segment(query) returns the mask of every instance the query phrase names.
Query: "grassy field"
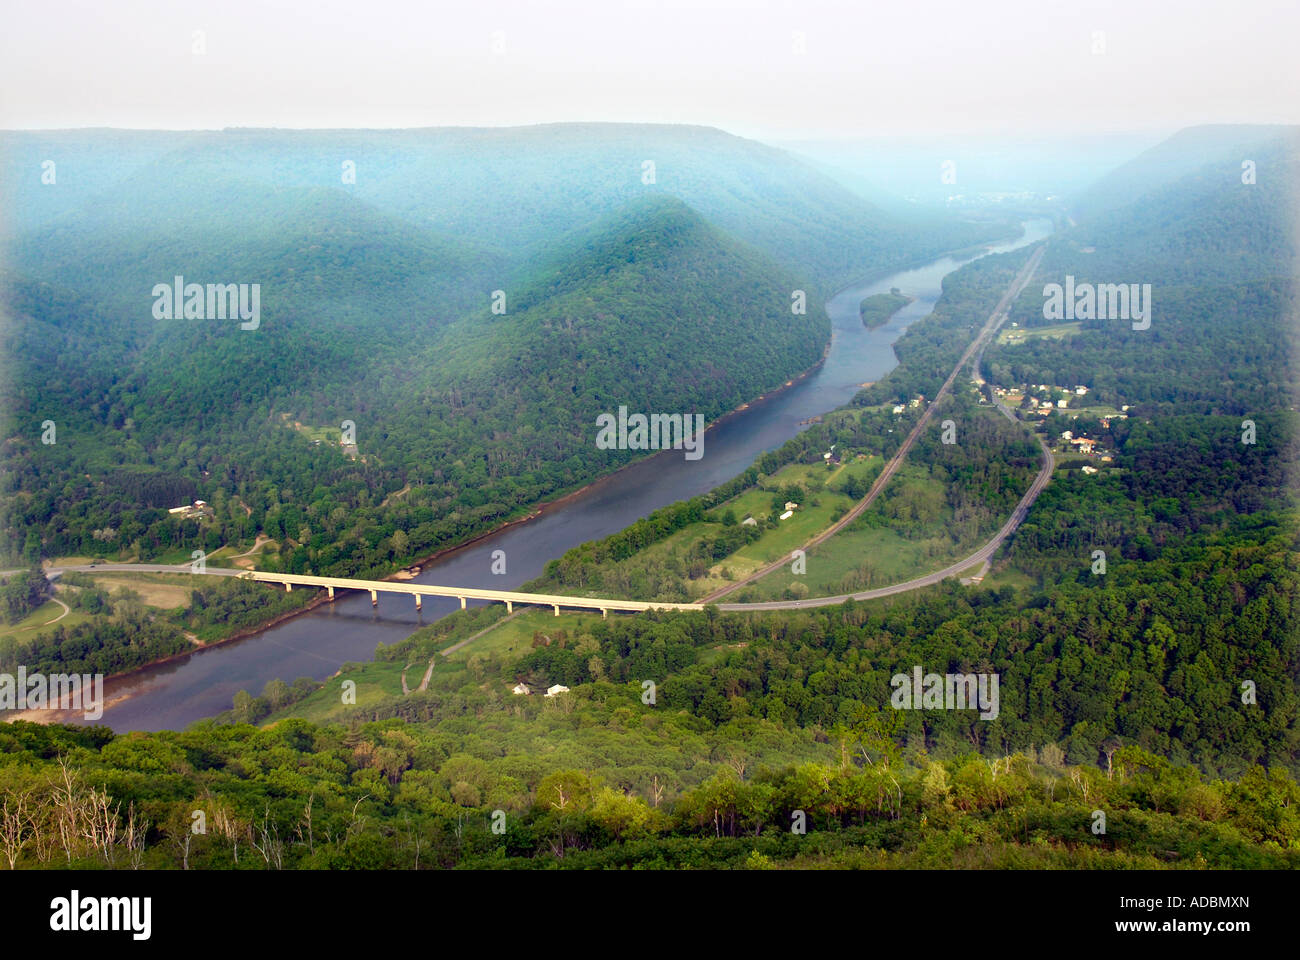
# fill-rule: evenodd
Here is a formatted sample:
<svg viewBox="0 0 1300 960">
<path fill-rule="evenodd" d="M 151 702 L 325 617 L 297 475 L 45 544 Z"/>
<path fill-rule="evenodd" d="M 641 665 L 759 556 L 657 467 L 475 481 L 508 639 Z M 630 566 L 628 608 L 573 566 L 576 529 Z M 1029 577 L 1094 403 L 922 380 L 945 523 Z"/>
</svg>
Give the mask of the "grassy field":
<svg viewBox="0 0 1300 960">
<path fill-rule="evenodd" d="M 900 583 L 943 567 L 973 552 L 994 533 L 1003 520 L 990 521 L 977 535 L 953 543 L 950 510 L 945 506 L 941 518 L 917 534 L 906 536 L 893 526 L 860 526 L 856 523 L 808 553 L 806 574 L 795 575 L 789 566 L 766 576 L 737 595 L 737 601 L 789 599 L 791 584 L 803 584 L 808 593 L 796 586 L 800 596 L 823 596 L 854 592 Z M 917 468 L 907 464 L 890 484 L 941 491 L 940 485 Z M 878 515 L 882 505 L 877 502 L 865 516 Z M 962 573 L 969 577 L 978 566 Z"/>
<path fill-rule="evenodd" d="M 806 497 L 788 520 L 780 521 L 755 542 L 747 545 L 712 565 L 707 576 L 691 582 L 690 590 L 693 597 L 700 597 L 736 579 L 741 579 L 767 564 L 787 556 L 828 527 L 854 504 L 854 500 L 846 495 L 823 488 Z M 876 456 L 841 464 L 829 470 L 823 465 L 793 465 L 783 468 L 765 482 L 765 486 L 774 489 L 787 484 L 801 484 L 811 489 L 823 484 L 840 484 L 849 474 L 864 478 L 871 476 L 883 462 L 882 457 Z M 771 515 L 773 489 L 749 489 L 709 512 L 711 517 L 720 517 L 731 509 L 739 522 L 749 515 L 762 519 Z M 650 549 L 686 550 L 701 534 L 702 530 L 687 528 Z M 724 570 L 732 573 L 730 578 L 724 576 Z M 708 525 L 692 525 L 706 530 Z"/>
<path fill-rule="evenodd" d="M 146 605 L 166 610 L 188 607 L 191 601 L 191 592 L 199 578 L 192 575 L 152 573 L 128 573 L 115 571 L 103 574 L 90 574 L 97 587 L 111 594 L 123 588 L 135 591 Z"/>
<path fill-rule="evenodd" d="M 1099 418 L 1109 418 L 1124 415 L 1116 407 L 1108 405 L 1094 404 L 1069 408 L 1070 414 L 1076 414 L 1083 416 Z"/>
<path fill-rule="evenodd" d="M 1081 329 L 1081 322 L 1076 321 L 1046 326 L 1028 328 L 1024 327 L 1006 328 L 999 333 L 996 342 L 1000 345 L 1022 343 L 1031 339 L 1061 339 L 1077 334 Z"/>
<path fill-rule="evenodd" d="M 354 709 L 353 705 L 344 705 L 342 701 L 342 680 L 347 679 L 356 682 L 356 707 L 370 706 L 388 697 L 401 694 L 401 674 L 407 664 L 391 662 L 369 662 L 362 664 L 345 665 L 340 675 L 327 680 L 321 689 L 268 718 L 265 722 L 271 724 L 288 716 L 301 717 L 321 724 L 334 720 Z M 412 689 L 418 686 L 428 662 L 412 665 L 408 671 L 407 682 Z"/>
<path fill-rule="evenodd" d="M 283 412 L 280 416 L 283 423 L 313 441 L 320 441 L 323 445 L 327 444 L 337 446 L 340 441 L 342 434 L 342 426 L 321 426 L 304 424 L 298 421 L 290 421 L 289 414 Z"/>
<path fill-rule="evenodd" d="M 534 587 L 541 592 L 673 601 L 692 601 L 785 556 L 827 528 L 855 503 L 854 499 L 825 485 L 838 486 L 851 477 L 866 483 L 879 472 L 883 457 L 860 455 L 839 464 L 798 464 L 786 466 L 754 487 L 709 510 L 704 521 L 690 524 L 623 560 L 604 564 L 600 579 L 580 587 L 573 584 L 545 583 Z M 724 531 L 723 519 L 729 511 L 739 525 L 750 515 L 766 526 L 757 540 L 706 566 L 697 566 L 695 579 L 675 574 L 647 585 L 647 571 L 685 571 L 689 565 L 700 565 L 698 546 L 706 541 L 714 542 Z M 787 495 L 779 490 L 794 486 L 804 491 L 793 497 L 798 506 L 786 520 L 779 520 L 785 501 L 774 511 L 774 497 Z"/>
<path fill-rule="evenodd" d="M 111 594 L 123 588 L 137 592 L 145 605 L 162 610 L 170 610 L 189 606 L 191 586 L 198 578 L 187 575 L 165 574 L 114 573 L 90 574 L 96 587 Z M 91 615 L 74 608 L 64 616 L 64 607 L 51 599 L 14 626 L 0 624 L 0 638 L 23 639 L 48 627 L 54 626 L 70 628 L 91 621 Z M 65 584 L 55 583 L 55 594 L 66 601 L 68 593 L 81 588 Z M 57 624 L 50 623 L 58 617 Z"/>
<path fill-rule="evenodd" d="M 464 661 L 476 653 L 486 654 L 495 653 L 513 659 L 526 653 L 531 649 L 533 633 L 538 631 L 549 634 L 564 630 L 571 636 L 588 630 L 590 626 L 602 619 L 599 613 L 563 613 L 557 618 L 550 608 L 520 608 L 521 612 L 517 616 L 503 621 L 481 636 L 444 658 L 449 661 Z"/>
<path fill-rule="evenodd" d="M 502 661 L 514 660 L 530 651 L 534 632 L 553 634 L 564 629 L 571 638 L 584 632 L 601 619 L 598 613 L 562 613 L 558 618 L 548 609 L 526 608 L 517 616 L 503 620 L 465 646 L 446 657 L 434 653 L 435 667 L 430 682 L 431 689 L 457 689 L 466 684 L 478 686 L 482 683 L 505 682 L 489 677 L 475 679 L 466 668 L 471 656 L 497 654 Z M 289 716 L 302 717 L 320 723 L 344 719 L 355 707 L 342 703 L 342 680 L 347 679 L 356 682 L 356 707 L 364 708 L 389 697 L 400 696 L 402 691 L 401 678 L 403 670 L 407 669 L 407 686 L 413 691 L 418 688 L 429 662 L 428 658 L 420 656 L 398 661 L 377 661 L 347 664 L 318 691 L 269 717 L 265 722 L 272 723 Z M 458 635 L 454 633 L 438 646 L 443 649 L 458 642 Z"/>
<path fill-rule="evenodd" d="M 54 626 L 69 627 L 84 623 L 90 619 L 89 615 L 74 609 L 65 616 L 65 608 L 59 604 L 50 599 L 16 624 L 0 624 L 0 639 L 28 639 L 45 628 Z M 57 624 L 51 624 L 57 619 Z"/>
<path fill-rule="evenodd" d="M 1008 566 L 992 572 L 982 581 L 982 586 L 995 589 L 1010 586 L 1019 590 L 1025 590 L 1039 587 L 1041 583 L 1041 578 L 1013 566 Z"/>
</svg>

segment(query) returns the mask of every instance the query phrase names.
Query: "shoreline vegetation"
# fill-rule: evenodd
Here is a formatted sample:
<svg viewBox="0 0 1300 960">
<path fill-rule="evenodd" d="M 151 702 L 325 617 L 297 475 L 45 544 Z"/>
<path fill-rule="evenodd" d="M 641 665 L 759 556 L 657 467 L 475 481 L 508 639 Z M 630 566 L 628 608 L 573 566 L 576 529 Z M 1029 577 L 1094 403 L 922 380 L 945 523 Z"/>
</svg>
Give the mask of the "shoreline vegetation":
<svg viewBox="0 0 1300 960">
<path fill-rule="evenodd" d="M 454 544 L 448 544 L 430 554 L 412 559 L 397 569 L 375 578 L 387 582 L 413 579 L 408 571 L 420 568 L 493 537 L 515 526 L 535 520 L 547 512 L 587 494 L 630 468 L 658 456 L 672 455 L 674 451 L 657 451 L 648 458 L 634 460 L 554 498 L 532 506 L 525 515 L 506 520 L 482 532 Z M 278 613 L 263 623 L 242 628 L 227 636 L 105 676 L 106 685 L 123 684 L 147 670 L 186 659 L 199 653 L 251 637 L 310 612 L 332 601 L 322 592 L 300 608 Z M 772 400 L 805 380 L 823 365 L 831 347 L 829 338 L 821 356 L 813 365 L 794 377 L 727 412 L 705 427 L 706 433 L 736 417 Z M 41 723 L 59 723 L 69 718 L 76 711 L 30 710 L 10 716 L 0 715 L 0 722 L 19 720 Z M 130 695 L 114 697 L 111 686 L 106 686 L 104 707 L 125 701 Z"/>
<path fill-rule="evenodd" d="M 394 569 L 375 578 L 382 581 L 412 579 L 409 572 L 476 545 L 515 526 L 536 520 L 547 512 L 581 497 L 611 481 L 627 469 L 658 456 L 671 455 L 672 451 L 659 451 L 650 457 L 633 460 L 554 498 L 535 504 L 521 516 L 510 518 L 456 543 L 444 545 L 431 553 L 407 560 Z M 126 683 L 144 671 L 171 663 L 182 661 L 198 653 L 252 637 L 314 610 L 329 601 L 323 593 L 297 609 L 279 612 L 265 622 L 241 628 L 230 635 L 113 673 L 106 675 L 105 703 L 117 703 L 130 697 L 112 698 L 112 687 Z M 833 345 L 833 336 L 828 338 L 817 361 L 795 376 L 724 413 L 706 426 L 706 434 L 736 417 L 772 400 L 798 385 L 822 367 Z M 874 282 L 880 278 L 948 257 L 955 257 L 962 251 L 944 251 L 932 257 L 921 259 L 907 265 L 872 271 L 834 292 L 828 300 L 860 286 Z M 25 716 L 21 718 L 44 723 L 58 723 L 55 711 L 39 711 L 43 716 Z M 915 298 L 903 298 L 904 302 L 890 312 L 890 316 Z M 989 243 L 1006 242 L 1011 239 L 994 240 Z M 1 720 L 19 719 L 13 716 Z"/>
<path fill-rule="evenodd" d="M 896 286 L 887 293 L 874 294 L 862 300 L 859 310 L 863 325 L 869 330 L 874 329 L 886 323 L 902 308 L 915 301 L 916 298 L 902 294 Z"/>
</svg>

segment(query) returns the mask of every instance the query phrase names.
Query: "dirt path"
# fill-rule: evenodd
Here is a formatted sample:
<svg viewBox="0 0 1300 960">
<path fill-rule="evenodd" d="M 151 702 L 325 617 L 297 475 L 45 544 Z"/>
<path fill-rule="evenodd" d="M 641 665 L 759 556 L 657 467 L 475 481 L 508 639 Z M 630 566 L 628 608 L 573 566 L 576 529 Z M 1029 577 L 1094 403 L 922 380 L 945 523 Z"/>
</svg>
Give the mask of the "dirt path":
<svg viewBox="0 0 1300 960">
<path fill-rule="evenodd" d="M 523 612 L 522 606 L 521 609 L 517 610 L 486 628 L 481 630 L 440 652 L 442 656 L 446 657 L 462 648 L 474 640 L 480 637 L 501 625 L 517 617 Z"/>
<path fill-rule="evenodd" d="M 63 613 L 57 617 L 45 623 L 44 626 L 48 626 L 58 622 L 68 615 L 71 611 L 68 605 L 56 597 L 49 598 L 54 602 L 60 605 L 63 609 Z"/>
</svg>

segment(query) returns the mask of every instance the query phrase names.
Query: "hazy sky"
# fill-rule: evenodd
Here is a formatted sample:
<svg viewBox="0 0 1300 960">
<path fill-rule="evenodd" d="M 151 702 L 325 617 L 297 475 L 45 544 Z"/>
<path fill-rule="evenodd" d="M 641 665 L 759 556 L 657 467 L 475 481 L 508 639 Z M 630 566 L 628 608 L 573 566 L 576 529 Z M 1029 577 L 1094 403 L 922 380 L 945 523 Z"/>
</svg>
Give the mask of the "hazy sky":
<svg viewBox="0 0 1300 960">
<path fill-rule="evenodd" d="M 700 123 L 768 139 L 960 132 L 1084 132 L 1175 128 L 1203 122 L 1300 122 L 1300 3 L 1295 0 L 1129 0 L 1059 4 L 1053 1 L 719 2 L 715 0 L 484 2 L 218 0 L 195 2 L 8 0 L 0 25 L 0 128 L 99 126 L 164 128 L 500 125 L 579 120 Z"/>
</svg>

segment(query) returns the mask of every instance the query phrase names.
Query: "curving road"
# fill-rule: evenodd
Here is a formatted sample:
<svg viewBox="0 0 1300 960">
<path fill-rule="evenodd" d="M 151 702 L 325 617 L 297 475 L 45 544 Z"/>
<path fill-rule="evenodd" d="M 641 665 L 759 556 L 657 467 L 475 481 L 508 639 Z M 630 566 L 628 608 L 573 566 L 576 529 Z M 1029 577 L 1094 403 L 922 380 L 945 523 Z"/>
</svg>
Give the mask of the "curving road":
<svg viewBox="0 0 1300 960">
<path fill-rule="evenodd" d="M 718 604 L 718 608 L 725 611 L 750 611 L 817 607 L 840 604 L 848 600 L 870 600 L 905 592 L 936 584 L 976 564 L 990 559 L 1006 539 L 1020 524 L 1035 500 L 1050 480 L 1055 464 L 1054 457 L 1042 438 L 1036 436 L 1043 455 L 1043 467 L 1007 521 L 994 537 L 973 554 L 941 570 L 901 583 L 856 593 L 794 601 L 778 601 Z M 785 566 L 783 561 L 777 566 Z"/>
<path fill-rule="evenodd" d="M 1054 456 L 1042 438 L 1035 435 L 1043 456 L 1043 465 L 1031 486 L 996 535 L 972 554 L 942 569 L 901 583 L 855 593 L 816 598 L 742 603 L 715 603 L 721 598 L 785 566 L 788 556 L 763 567 L 745 579 L 729 585 L 699 600 L 698 604 L 715 604 L 720 610 L 736 612 L 820 607 L 840 604 L 848 600 L 870 600 L 907 592 L 936 584 L 970 567 L 990 559 L 1019 525 L 1038 496 L 1050 480 L 1055 464 Z M 886 464 L 865 497 L 840 519 L 801 547 L 806 552 L 826 541 L 850 524 L 869 507 L 900 467 L 941 401 L 950 392 L 957 378 L 973 358 L 976 372 L 991 337 L 1006 319 L 1009 306 L 1029 282 L 1046 249 L 1040 246 L 1016 275 L 979 333 L 967 348 L 894 456 Z M 66 571 L 192 573 L 191 564 L 100 563 L 83 565 L 70 565 L 49 569 L 46 576 L 53 578 Z M 249 572 L 235 568 L 206 567 L 205 574 L 223 576 L 243 576 Z M 1004 415 L 1015 422 L 1015 414 L 995 398 L 993 402 Z M 476 634 L 444 652 L 448 653 L 476 638 Z M 591 603 L 591 598 L 572 598 Z"/>
<path fill-rule="evenodd" d="M 1016 275 L 979 333 L 966 350 L 894 456 L 887 463 L 865 497 L 838 521 L 801 547 L 805 553 L 829 539 L 856 519 L 869 507 L 900 467 L 940 402 L 951 390 L 953 383 L 976 354 L 981 358 L 988 341 L 1005 320 L 1011 303 L 1027 285 L 1044 253 L 1046 246 L 1040 246 Z M 824 605 L 842 602 L 850 597 L 866 599 L 926 586 L 990 556 L 1023 517 L 1022 507 L 1026 510 L 1050 477 L 1054 464 L 1050 451 L 1043 445 L 1045 460 L 1044 467 L 1002 531 L 980 551 L 957 565 L 916 580 L 859 594 L 795 601 L 778 601 L 742 604 L 718 604 L 720 609 L 775 609 Z M 728 585 L 702 598 L 699 603 L 712 603 L 784 567 L 791 558 L 785 557 L 761 568 L 743 580 Z M 1014 417 L 1006 408 L 998 404 L 1004 414 Z"/>
</svg>

